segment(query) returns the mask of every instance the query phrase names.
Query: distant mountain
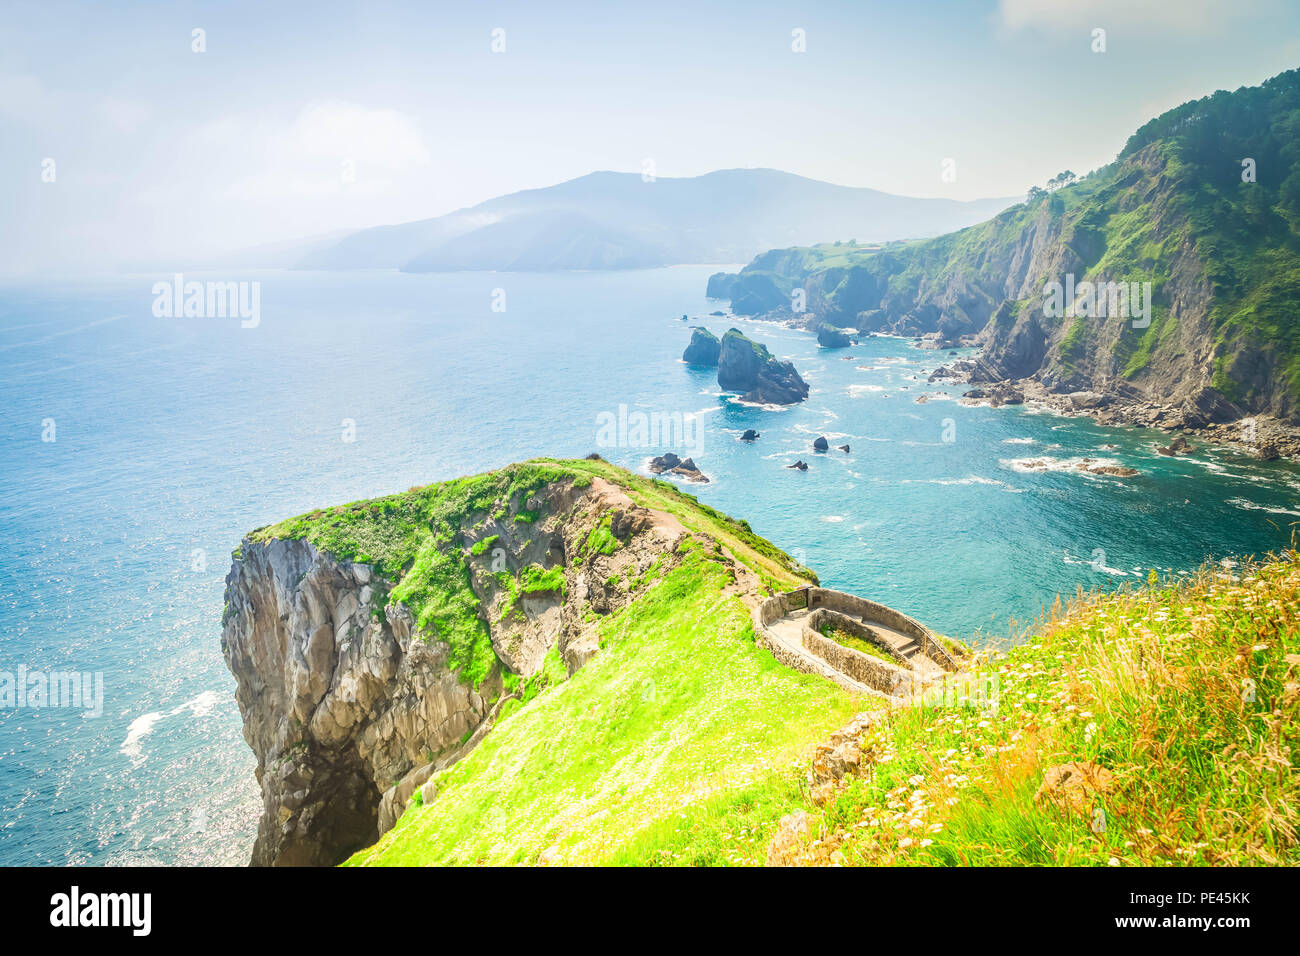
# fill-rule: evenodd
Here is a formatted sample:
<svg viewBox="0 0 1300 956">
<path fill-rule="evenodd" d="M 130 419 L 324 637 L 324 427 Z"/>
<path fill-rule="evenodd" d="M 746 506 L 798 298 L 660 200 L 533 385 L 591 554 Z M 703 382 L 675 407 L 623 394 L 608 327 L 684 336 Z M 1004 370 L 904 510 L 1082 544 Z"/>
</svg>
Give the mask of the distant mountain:
<svg viewBox="0 0 1300 956">
<path fill-rule="evenodd" d="M 690 178 L 661 178 L 648 182 L 636 173 L 597 172 L 550 187 L 518 192 L 437 218 L 364 230 L 308 251 L 294 266 L 300 269 L 396 268 L 406 271 L 502 270 L 511 271 L 642 268 L 681 263 L 744 262 L 765 249 L 837 238 L 867 240 L 914 238 L 935 235 L 979 222 L 1011 205 L 1016 199 L 987 199 L 968 202 L 902 197 L 870 189 L 839 186 L 769 169 L 732 169 Z"/>
</svg>

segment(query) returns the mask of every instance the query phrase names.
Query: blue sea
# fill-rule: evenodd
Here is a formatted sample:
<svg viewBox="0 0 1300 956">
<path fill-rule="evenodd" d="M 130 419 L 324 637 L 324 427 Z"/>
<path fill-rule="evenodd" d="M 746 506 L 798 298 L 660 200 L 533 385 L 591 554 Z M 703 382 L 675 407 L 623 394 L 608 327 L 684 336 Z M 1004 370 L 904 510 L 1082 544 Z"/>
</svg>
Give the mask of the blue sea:
<svg viewBox="0 0 1300 956">
<path fill-rule="evenodd" d="M 1176 576 L 1205 562 L 1282 548 L 1300 517 L 1300 470 L 1211 449 L 1173 460 L 1153 451 L 1168 436 L 1018 408 L 970 408 L 953 400 L 961 389 L 926 384 L 942 356 L 895 338 L 872 338 L 849 350 L 823 351 L 809 333 L 707 314 L 718 307 L 703 297 L 709 266 L 620 273 L 415 275 L 271 272 L 233 277 L 260 283 L 260 325 L 244 329 L 237 318 L 155 318 L 152 275 L 4 283 L 0 292 L 0 672 L 69 670 L 102 673 L 106 703 L 98 718 L 69 709 L 0 708 L 0 864 L 239 864 L 247 861 L 261 805 L 219 641 L 225 574 L 242 533 L 291 514 L 496 467 L 535 455 L 581 456 L 593 451 L 635 470 L 664 449 L 692 455 L 712 482 L 687 489 L 803 559 L 828 584 L 895 606 L 937 629 L 981 644 L 1005 636 L 1011 619 L 1031 622 L 1057 593 L 1138 583 L 1153 568 Z M 750 408 L 720 395 L 713 374 L 680 362 L 693 323 L 721 332 L 733 324 L 793 362 L 812 386 L 809 401 L 785 410 Z M 689 449 L 600 444 L 598 422 L 631 413 L 696 416 L 700 436 Z M 1131 466 L 1142 474 L 1124 479 L 1082 474 L 1072 464 L 1085 455 Z M 812 452 L 819 434 L 852 451 Z M 736 440 L 746 427 L 762 433 L 753 445 Z M 785 468 L 802 457 L 807 473 Z"/>
</svg>

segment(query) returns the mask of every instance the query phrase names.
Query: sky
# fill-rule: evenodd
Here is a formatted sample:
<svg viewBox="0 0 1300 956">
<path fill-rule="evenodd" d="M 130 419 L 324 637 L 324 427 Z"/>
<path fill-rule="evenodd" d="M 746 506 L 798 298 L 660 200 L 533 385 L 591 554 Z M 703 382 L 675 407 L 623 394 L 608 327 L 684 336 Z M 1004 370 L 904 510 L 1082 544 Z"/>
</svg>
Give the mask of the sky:
<svg viewBox="0 0 1300 956">
<path fill-rule="evenodd" d="M 6 0 L 0 20 L 0 274 L 110 271 L 438 215 L 516 190 L 546 186 L 602 169 L 685 177 L 723 168 L 770 167 L 818 179 L 909 195 L 964 199 L 1017 195 L 1066 168 L 1082 173 L 1111 161 L 1138 125 L 1185 100 L 1258 82 L 1300 64 L 1300 4 L 1283 0 L 909 0 L 806 3 L 462 3 L 73 3 Z M 1104 30 L 1105 52 L 1094 51 L 1096 29 Z"/>
</svg>

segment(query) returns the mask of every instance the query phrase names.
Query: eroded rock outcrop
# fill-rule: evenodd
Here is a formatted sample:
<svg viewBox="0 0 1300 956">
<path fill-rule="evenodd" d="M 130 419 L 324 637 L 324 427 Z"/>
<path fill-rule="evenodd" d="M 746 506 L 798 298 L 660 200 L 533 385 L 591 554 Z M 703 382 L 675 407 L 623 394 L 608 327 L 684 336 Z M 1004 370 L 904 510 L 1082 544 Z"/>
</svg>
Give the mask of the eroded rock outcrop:
<svg viewBox="0 0 1300 956">
<path fill-rule="evenodd" d="M 852 343 L 852 339 L 847 331 L 825 323 L 820 323 L 817 328 L 817 338 L 819 345 L 825 348 L 842 348 L 849 347 Z"/>
<path fill-rule="evenodd" d="M 673 517 L 636 506 L 622 489 L 599 478 L 580 488 L 570 478 L 465 517 L 459 533 L 444 547 L 456 549 L 463 561 L 496 659 L 476 686 L 450 665 L 450 645 L 417 623 L 410 607 L 389 597 L 399 582 L 380 574 L 372 564 L 340 559 L 304 538 L 245 538 L 228 575 L 222 641 L 224 657 L 235 678 L 245 738 L 255 755 L 264 808 L 251 860 L 254 865 L 331 865 L 372 842 L 399 817 L 411 795 L 435 774 L 468 752 L 489 732 L 512 675 L 527 677 L 538 672 L 549 652 L 557 652 L 571 675 L 597 653 L 599 618 L 617 611 L 638 597 L 651 567 L 671 568 L 686 532 Z"/>
</svg>

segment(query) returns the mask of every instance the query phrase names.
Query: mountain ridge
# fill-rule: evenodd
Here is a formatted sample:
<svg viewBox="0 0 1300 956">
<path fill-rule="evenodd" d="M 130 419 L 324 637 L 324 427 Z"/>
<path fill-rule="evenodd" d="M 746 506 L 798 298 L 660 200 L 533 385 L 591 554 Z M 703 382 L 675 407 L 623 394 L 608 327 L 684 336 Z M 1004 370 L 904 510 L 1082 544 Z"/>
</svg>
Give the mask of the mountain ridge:
<svg viewBox="0 0 1300 956">
<path fill-rule="evenodd" d="M 299 269 L 395 268 L 411 272 L 452 270 L 526 271 L 650 267 L 673 264 L 746 261 L 762 249 L 786 242 L 809 242 L 825 235 L 879 239 L 932 235 L 975 222 L 1013 202 L 1009 197 L 966 201 L 898 196 L 870 188 L 841 186 L 774 169 L 737 169 L 716 170 L 696 177 L 643 178 L 640 174 L 602 170 L 546 187 L 518 191 L 436 217 L 362 229 L 304 254 L 293 267 Z"/>
</svg>

